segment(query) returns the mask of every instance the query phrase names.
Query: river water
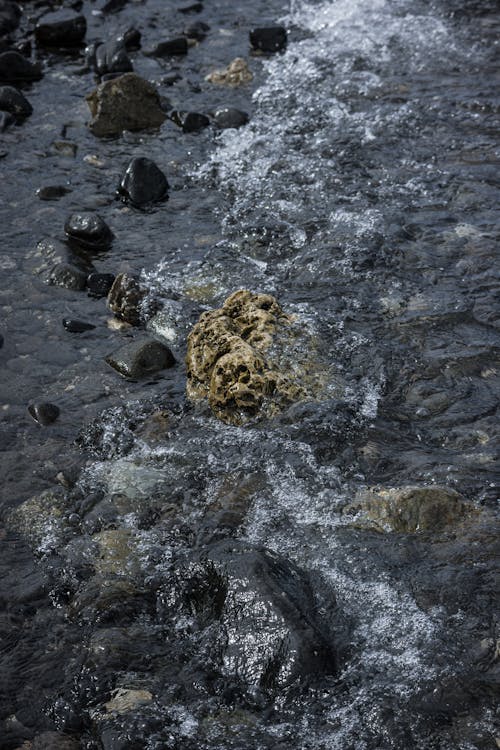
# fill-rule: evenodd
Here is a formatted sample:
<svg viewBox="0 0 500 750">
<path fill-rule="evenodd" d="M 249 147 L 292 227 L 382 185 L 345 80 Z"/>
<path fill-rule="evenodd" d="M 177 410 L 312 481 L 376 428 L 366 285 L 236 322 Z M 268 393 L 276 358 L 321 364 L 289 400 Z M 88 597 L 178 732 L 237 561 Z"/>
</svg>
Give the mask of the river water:
<svg viewBox="0 0 500 750">
<path fill-rule="evenodd" d="M 181 61 L 165 62 L 133 52 L 134 70 L 157 84 L 174 108 L 210 113 L 221 106 L 237 106 L 251 115 L 243 129 L 185 134 L 168 120 L 159 131 L 99 141 L 90 134 L 85 96 L 95 85 L 92 72 L 82 72 L 83 54 L 40 53 L 45 77 L 25 89 L 35 112 L 23 125 L 2 133 L 2 350 L 0 619 L 0 749 L 70 747 L 65 741 L 88 750 L 176 749 L 375 750 L 489 750 L 498 747 L 495 723 L 499 651 L 496 593 L 495 506 L 498 496 L 498 173 L 500 8 L 494 0 L 337 0 L 216 4 L 191 17 L 177 13 L 175 3 L 151 0 L 126 4 L 117 14 L 98 14 L 98 3 L 84 2 L 88 41 L 111 38 L 133 24 L 142 31 L 144 47 L 180 31 L 187 20 L 205 20 L 212 29 Z M 320 399 L 241 426 L 224 425 L 205 408 L 186 403 L 184 359 L 188 332 L 204 310 L 213 309 L 240 287 L 271 294 L 303 324 L 329 374 Z M 98 210 L 116 235 L 113 247 L 94 261 L 99 271 L 142 273 L 160 336 L 165 333 L 179 363 L 159 376 L 136 382 L 123 380 L 103 361 L 106 355 L 137 332 L 111 330 L 105 300 L 43 283 L 36 243 L 45 238 L 64 239 L 64 220 L 77 210 Z M 471 522 L 436 533 L 379 533 L 347 512 L 357 492 L 371 486 L 434 485 L 457 489 L 475 510 Z M 117 181 L 132 156 L 150 157 L 167 173 L 172 190 L 168 202 L 142 213 L 114 200 Z M 266 58 L 249 56 L 248 30 L 264 20 L 284 23 L 290 35 L 286 52 Z M 204 76 L 238 56 L 247 58 L 255 79 L 242 88 L 216 87 Z M 42 428 L 26 412 L 33 401 L 52 401 L 62 410 L 56 423 Z M 69 189 L 57 202 L 41 202 L 35 190 L 55 183 Z M 95 330 L 71 335 L 60 324 L 67 316 L 91 321 Z M 41 6 L 27 1 L 18 36 L 28 35 Z M 181 75 L 174 87 L 161 82 L 172 69 Z"/>
</svg>

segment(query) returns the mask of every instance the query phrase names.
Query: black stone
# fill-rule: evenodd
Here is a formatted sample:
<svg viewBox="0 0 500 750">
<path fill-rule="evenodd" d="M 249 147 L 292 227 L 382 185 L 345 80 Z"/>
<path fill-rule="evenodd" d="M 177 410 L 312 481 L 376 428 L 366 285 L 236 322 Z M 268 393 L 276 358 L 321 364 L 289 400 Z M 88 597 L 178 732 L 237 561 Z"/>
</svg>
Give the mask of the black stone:
<svg viewBox="0 0 500 750">
<path fill-rule="evenodd" d="M 4 132 L 6 130 L 10 127 L 16 124 L 16 118 L 12 114 L 8 112 L 4 112 L 0 111 L 0 132 Z"/>
<path fill-rule="evenodd" d="M 11 50 L 1 53 L 0 56 L 0 82 L 4 83 L 8 83 L 20 81 L 31 81 L 40 80 L 43 74 L 40 64 L 36 64 L 32 63 L 19 53 Z"/>
<path fill-rule="evenodd" d="M 250 33 L 250 43 L 253 49 L 268 53 L 276 52 L 285 49 L 287 45 L 287 38 L 286 29 L 281 26 L 272 26 L 253 29 Z"/>
<path fill-rule="evenodd" d="M 32 418 L 41 425 L 46 426 L 54 422 L 60 414 L 60 410 L 56 405 L 49 403 L 36 403 L 28 406 L 28 411 Z"/>
<path fill-rule="evenodd" d="M 111 73 L 124 73 L 133 71 L 133 66 L 128 54 L 124 43 L 120 41 L 113 41 L 107 43 L 98 45 L 95 52 L 95 69 L 98 74 L 102 76 Z"/>
<path fill-rule="evenodd" d="M 4 342 L 4 338 L 2 334 L 0 334 L 0 350 L 3 346 Z"/>
<path fill-rule="evenodd" d="M 154 339 L 146 339 L 138 341 L 134 341 L 121 347 L 107 356 L 104 360 L 122 376 L 126 378 L 136 379 L 172 367 L 175 363 L 175 359 L 169 347 Z"/>
<path fill-rule="evenodd" d="M 85 17 L 67 9 L 64 9 L 46 14 L 40 19 L 35 28 L 35 37 L 38 44 L 45 46 L 51 46 L 65 48 L 77 46 L 81 44 L 85 36 L 87 27 Z"/>
<path fill-rule="evenodd" d="M 96 273 L 94 272 L 87 277 L 87 288 L 90 296 L 99 298 L 107 296 L 114 283 L 115 277 L 113 274 L 107 273 Z"/>
<path fill-rule="evenodd" d="M 20 121 L 32 114 L 33 110 L 32 106 L 22 93 L 12 86 L 0 86 L 0 110 L 11 114 L 15 117 L 16 121 Z"/>
<path fill-rule="evenodd" d="M 206 36 L 207 32 L 210 30 L 210 26 L 202 21 L 198 21 L 193 23 L 186 27 L 183 33 L 189 39 L 194 39 L 198 41 L 202 41 Z"/>
<path fill-rule="evenodd" d="M 94 250 L 108 249 L 113 239 L 113 234 L 107 224 L 98 214 L 83 212 L 81 213 L 74 213 L 66 220 L 64 228 L 66 234 L 69 240 L 86 249 Z"/>
<path fill-rule="evenodd" d="M 66 318 L 62 320 L 62 324 L 65 329 L 66 330 L 71 333 L 80 333 L 95 329 L 96 327 L 95 325 L 81 321 Z"/>
<path fill-rule="evenodd" d="M 187 54 L 188 50 L 188 43 L 186 37 L 182 36 L 183 37 L 177 37 L 170 40 L 158 43 L 154 48 L 146 53 L 148 56 L 159 57 L 181 56 Z"/>
<path fill-rule="evenodd" d="M 49 201 L 57 200 L 72 191 L 71 189 L 66 187 L 62 185 L 48 185 L 40 188 L 35 192 L 40 200 Z"/>
<path fill-rule="evenodd" d="M 141 32 L 137 29 L 131 27 L 124 32 L 118 39 L 118 41 L 122 42 L 125 46 L 127 50 L 135 50 L 140 49 L 141 45 Z"/>
<path fill-rule="evenodd" d="M 174 122 L 186 133 L 191 133 L 200 131 L 210 125 L 210 120 L 206 115 L 194 112 L 183 112 L 173 111 L 170 116 L 173 122 Z"/>
<path fill-rule="evenodd" d="M 246 124 L 249 120 L 248 114 L 235 108 L 227 108 L 216 111 L 214 114 L 214 120 L 216 125 L 221 129 L 238 128 Z"/>
<path fill-rule="evenodd" d="M 203 9 L 203 4 L 200 2 L 195 2 L 188 5 L 177 8 L 179 12 L 184 14 L 195 13 L 200 13 Z"/>
<path fill-rule="evenodd" d="M 57 240 L 47 239 L 37 242 L 37 253 L 43 260 L 43 265 L 34 271 L 41 274 L 45 282 L 51 285 L 61 286 L 73 290 L 82 290 L 86 288 L 86 281 L 89 274 L 95 271 L 93 264 L 87 259 L 69 252 L 67 246 Z"/>
<path fill-rule="evenodd" d="M 60 286 L 72 290 L 80 291 L 85 290 L 88 273 L 77 264 L 69 260 L 57 263 L 51 270 L 48 277 L 48 283 L 51 285 Z"/>
<path fill-rule="evenodd" d="M 123 9 L 127 4 L 129 0 L 108 0 L 102 8 L 102 13 L 112 13 L 117 12 Z"/>
<path fill-rule="evenodd" d="M 21 16 L 21 10 L 17 2 L 13 2 L 12 0 L 3 0 L 3 1 L 0 7 L 0 37 L 16 29 L 19 24 Z"/>
<path fill-rule="evenodd" d="M 129 164 L 120 182 L 117 192 L 125 200 L 136 206 L 143 206 L 167 198 L 169 185 L 165 175 L 154 162 L 149 159 L 142 157 L 135 157 Z"/>
</svg>

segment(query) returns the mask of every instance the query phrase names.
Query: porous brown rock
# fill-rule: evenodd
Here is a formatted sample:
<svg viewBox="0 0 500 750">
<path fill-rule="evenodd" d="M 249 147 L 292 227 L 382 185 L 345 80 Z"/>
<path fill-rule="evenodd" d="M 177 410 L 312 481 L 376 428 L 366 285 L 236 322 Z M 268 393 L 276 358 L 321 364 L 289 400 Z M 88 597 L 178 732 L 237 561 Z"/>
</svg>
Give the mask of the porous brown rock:
<svg viewBox="0 0 500 750">
<path fill-rule="evenodd" d="M 265 403 L 270 407 L 266 411 L 271 414 L 279 408 L 280 404 L 301 400 L 308 395 L 300 381 L 300 371 L 293 373 L 281 366 L 279 350 L 293 337 L 293 318 L 284 312 L 274 297 L 266 294 L 255 294 L 246 290 L 240 290 L 231 295 L 219 309 L 203 313 L 189 336 L 186 361 L 187 367 L 187 395 L 192 400 L 207 399 L 215 415 L 223 421 L 237 424 L 258 413 Z"/>
<path fill-rule="evenodd" d="M 119 135 L 123 130 L 136 131 L 160 127 L 166 117 L 161 107 L 159 95 L 154 85 L 134 73 L 127 73 L 119 77 L 102 83 L 93 91 L 86 98 L 93 119 L 89 127 L 93 134 L 99 137 Z"/>
<path fill-rule="evenodd" d="M 475 511 L 458 491 L 445 486 L 435 485 L 426 486 L 408 486 L 397 488 L 385 488 L 364 490 L 358 494 L 353 504 L 348 507 L 348 511 L 360 511 L 366 520 L 366 525 L 379 531 L 390 531 L 404 533 L 411 533 L 429 531 L 440 532 L 449 526 L 460 522 Z"/>
<path fill-rule="evenodd" d="M 233 87 L 237 87 L 244 84 L 248 83 L 253 79 L 253 75 L 246 62 L 243 58 L 236 58 L 224 69 L 220 70 L 216 70 L 206 76 L 205 80 L 211 83 Z"/>
</svg>

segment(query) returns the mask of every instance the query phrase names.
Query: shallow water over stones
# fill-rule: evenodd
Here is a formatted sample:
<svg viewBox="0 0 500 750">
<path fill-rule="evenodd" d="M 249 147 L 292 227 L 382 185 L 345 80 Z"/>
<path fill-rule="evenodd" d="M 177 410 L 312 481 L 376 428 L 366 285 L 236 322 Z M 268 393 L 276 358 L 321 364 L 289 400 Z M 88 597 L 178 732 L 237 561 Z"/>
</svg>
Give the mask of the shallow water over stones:
<svg viewBox="0 0 500 750">
<path fill-rule="evenodd" d="M 178 10 L 178 4 L 149 0 L 144 3 L 83 3 L 87 44 L 111 43 L 135 27 L 146 50 L 182 34 L 192 19 L 205 24 L 183 56 L 154 58 L 129 48 L 134 72 L 157 87 L 162 111 L 212 113 L 233 108 L 250 116 L 242 127 L 186 132 L 161 115 L 154 129 L 97 139 L 90 129 L 86 96 L 97 84 L 82 49 L 33 48 L 32 66 L 16 59 L 16 81 L 8 81 L 0 53 L 0 79 L 21 89 L 34 109 L 29 119 L 2 134 L 3 202 L 2 361 L 0 627 L 0 748 L 80 747 L 88 750 L 261 748 L 270 750 L 493 749 L 497 746 L 494 711 L 498 679 L 498 625 L 495 615 L 498 472 L 498 332 L 496 250 L 498 239 L 498 7 L 493 2 L 294 1 Z M 245 425 L 223 424 L 202 404 L 187 401 L 185 359 L 188 335 L 202 314 L 218 308 L 239 288 L 274 296 L 328 366 L 321 394 L 265 418 L 256 414 Z M 170 199 L 138 209 L 116 199 L 116 187 L 132 158 L 150 158 L 168 177 Z M 109 352 L 133 352 L 146 334 L 171 349 L 176 366 L 124 379 L 104 361 Z M 71 214 L 100 216 L 115 236 L 104 252 L 67 247 L 63 224 Z M 249 31 L 282 25 L 288 30 L 286 50 L 268 56 L 251 54 Z M 47 7 L 25 2 L 18 31 L 16 9 L 6 23 L 14 45 L 24 44 Z M 90 296 L 89 273 L 118 278 L 109 298 Z M 57 404 L 58 418 L 48 425 L 33 421 L 27 406 Z M 50 185 L 63 187 L 47 202 L 37 190 Z M 220 73 L 240 57 L 236 80 Z"/>
</svg>

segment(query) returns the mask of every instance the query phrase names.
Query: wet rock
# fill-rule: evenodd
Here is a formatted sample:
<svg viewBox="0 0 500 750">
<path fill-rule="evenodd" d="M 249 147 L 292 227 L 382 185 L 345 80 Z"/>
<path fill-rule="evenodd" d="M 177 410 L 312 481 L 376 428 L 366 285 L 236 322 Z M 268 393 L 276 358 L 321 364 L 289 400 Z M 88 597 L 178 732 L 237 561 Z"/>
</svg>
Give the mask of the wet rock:
<svg viewBox="0 0 500 750">
<path fill-rule="evenodd" d="M 163 200 L 167 197 L 169 185 L 165 175 L 153 161 L 144 157 L 135 157 L 129 164 L 120 182 L 117 192 L 126 201 L 137 207 L 141 207 L 156 202 Z"/>
<path fill-rule="evenodd" d="M 194 112 L 183 112 L 173 111 L 170 116 L 173 121 L 186 133 L 190 133 L 197 132 L 209 126 L 210 122 L 209 118 L 206 115 Z"/>
<path fill-rule="evenodd" d="M 122 42 L 127 50 L 135 50 L 140 49 L 141 45 L 141 32 L 137 29 L 133 27 L 129 27 L 125 32 L 122 33 L 118 39 L 119 42 Z"/>
<path fill-rule="evenodd" d="M 171 86 L 178 82 L 182 80 L 182 75 L 176 72 L 173 72 L 168 74 L 161 79 L 161 83 L 167 86 Z"/>
<path fill-rule="evenodd" d="M 4 337 L 1 333 L 0 335 L 0 350 L 3 346 L 4 342 Z"/>
<path fill-rule="evenodd" d="M 16 124 L 16 119 L 14 115 L 8 112 L 0 112 L 0 132 L 3 132 Z"/>
<path fill-rule="evenodd" d="M 26 81 L 36 81 L 42 79 L 42 69 L 40 64 L 32 63 L 19 53 L 14 51 L 6 51 L 0 55 L 0 82 L 5 83 L 12 83 Z"/>
<path fill-rule="evenodd" d="M 270 359 L 267 352 L 281 334 L 289 335 L 292 318 L 284 313 L 274 297 L 264 294 L 255 294 L 245 290 L 240 290 L 229 297 L 220 309 L 204 313 L 189 335 L 186 360 L 187 370 L 187 395 L 192 400 L 207 399 L 215 415 L 224 421 L 238 423 L 258 413 L 264 401 L 271 401 L 278 409 L 278 404 L 302 400 L 305 396 L 305 390 L 298 381 L 297 375 L 285 369 L 281 370 L 278 362 Z"/>
<path fill-rule="evenodd" d="M 392 531 L 404 533 L 431 531 L 439 532 L 449 526 L 460 522 L 474 511 L 473 507 L 456 491 L 445 486 L 431 485 L 427 486 L 409 486 L 400 488 L 378 489 L 363 491 L 358 494 L 354 503 L 346 508 L 349 512 L 361 510 L 373 527 L 380 531 Z"/>
<path fill-rule="evenodd" d="M 113 274 L 105 273 L 91 273 L 87 279 L 87 287 L 89 295 L 90 296 L 98 298 L 105 297 L 109 294 L 115 280 L 115 276 Z"/>
<path fill-rule="evenodd" d="M 266 27 L 256 28 L 250 31 L 249 37 L 252 49 L 267 53 L 273 53 L 285 49 L 287 45 L 287 38 L 286 29 L 281 26 Z"/>
<path fill-rule="evenodd" d="M 21 9 L 18 3 L 11 0 L 3 0 L 0 10 L 0 37 L 16 29 L 19 24 L 21 16 Z"/>
<path fill-rule="evenodd" d="M 103 83 L 93 92 L 86 97 L 93 119 L 90 124 L 90 128 L 93 134 L 99 137 L 118 135 L 124 130 L 136 131 L 159 127 L 167 117 L 161 107 L 159 96 L 155 87 L 147 81 L 133 73 L 126 73 L 116 79 Z"/>
<path fill-rule="evenodd" d="M 238 128 L 246 124 L 249 120 L 248 114 L 240 110 L 233 108 L 225 108 L 216 111 L 214 114 L 214 120 L 216 125 L 221 129 Z"/>
<path fill-rule="evenodd" d="M 203 4 L 200 2 L 195 2 L 178 8 L 177 9 L 179 12 L 184 14 L 195 13 L 200 13 L 203 9 Z"/>
<path fill-rule="evenodd" d="M 106 712 L 113 713 L 123 714 L 134 710 L 142 706 L 151 702 L 153 698 L 152 694 L 146 690 L 138 690 L 132 689 L 120 688 L 114 691 L 112 699 L 105 704 Z"/>
<path fill-rule="evenodd" d="M 48 279 L 48 284 L 56 286 L 60 286 L 70 290 L 83 291 L 86 287 L 87 272 L 76 264 L 70 261 L 57 263 L 51 270 Z"/>
<path fill-rule="evenodd" d="M 28 411 L 35 421 L 44 426 L 50 425 L 58 418 L 60 411 L 56 405 L 43 402 L 45 403 L 39 403 L 33 404 L 28 407 Z"/>
<path fill-rule="evenodd" d="M 11 114 L 15 117 L 16 121 L 21 121 L 32 114 L 33 110 L 32 106 L 22 93 L 15 88 L 10 86 L 0 86 L 0 110 Z"/>
<path fill-rule="evenodd" d="M 334 674 L 338 667 L 336 650 L 329 630 L 318 616 L 311 584 L 306 574 L 290 561 L 269 550 L 232 540 L 211 545 L 204 549 L 199 563 L 181 572 L 185 596 L 191 612 L 208 632 L 218 623 L 226 635 L 220 650 L 220 670 L 227 680 L 245 686 L 252 691 L 259 691 L 273 695 L 294 681 L 322 674 Z"/>
<path fill-rule="evenodd" d="M 79 741 L 73 738 L 68 735 L 57 732 L 47 731 L 36 736 L 32 741 L 31 746 L 31 750 L 78 750 L 80 746 Z"/>
<path fill-rule="evenodd" d="M 65 318 L 62 322 L 63 327 L 70 333 L 80 333 L 92 330 L 96 328 L 96 326 L 92 324 L 77 320 Z"/>
<path fill-rule="evenodd" d="M 124 8 L 128 4 L 128 0 L 107 0 L 107 2 L 103 5 L 102 10 L 103 13 L 113 13 L 118 12 Z"/>
<path fill-rule="evenodd" d="M 36 192 L 36 194 L 40 200 L 47 201 L 54 201 L 59 199 L 65 195 L 71 192 L 71 189 L 65 186 L 61 185 L 50 185 L 39 188 Z"/>
<path fill-rule="evenodd" d="M 210 26 L 203 22 L 199 21 L 191 24 L 187 26 L 184 30 L 183 35 L 188 39 L 193 39 L 197 41 L 201 41 L 205 38 L 207 34 L 210 29 Z"/>
<path fill-rule="evenodd" d="M 124 42 L 118 41 L 111 41 L 97 46 L 94 57 L 94 67 L 99 76 L 103 76 L 107 74 L 124 73 L 130 72 L 134 69 L 126 48 Z"/>
<path fill-rule="evenodd" d="M 138 325 L 141 321 L 141 306 L 147 293 L 146 289 L 140 284 L 138 277 L 131 274 L 121 273 L 115 279 L 108 295 L 108 306 L 119 319 L 133 325 Z"/>
<path fill-rule="evenodd" d="M 250 70 L 246 61 L 242 58 L 235 58 L 226 69 L 217 70 L 206 76 L 205 80 L 211 83 L 233 87 L 237 87 L 248 83 L 253 79 L 253 75 Z"/>
<path fill-rule="evenodd" d="M 86 18 L 68 9 L 62 9 L 44 15 L 38 22 L 35 28 L 35 37 L 38 45 L 66 48 L 80 45 L 84 38 L 86 33 Z"/>
<path fill-rule="evenodd" d="M 188 42 L 185 36 L 177 37 L 166 41 L 160 42 L 153 48 L 144 53 L 147 55 L 154 57 L 160 57 L 183 56 L 187 54 L 188 50 Z"/>
<path fill-rule="evenodd" d="M 109 248 L 113 239 L 113 234 L 107 224 L 98 214 L 87 212 L 78 212 L 70 215 L 66 221 L 64 227 L 65 232 L 70 242 L 87 250 L 104 250 Z"/>
<path fill-rule="evenodd" d="M 143 377 L 171 367 L 175 364 L 175 359 L 170 349 L 165 345 L 153 339 L 143 339 L 134 341 L 121 347 L 107 356 L 104 360 L 123 377 L 134 379 Z"/>
<path fill-rule="evenodd" d="M 49 490 L 30 498 L 8 513 L 7 518 L 8 527 L 19 533 L 30 542 L 33 547 L 42 547 L 46 549 L 57 549 L 61 541 L 63 533 L 64 518 L 67 508 L 67 503 L 64 492 L 59 488 L 55 490 Z"/>
</svg>

